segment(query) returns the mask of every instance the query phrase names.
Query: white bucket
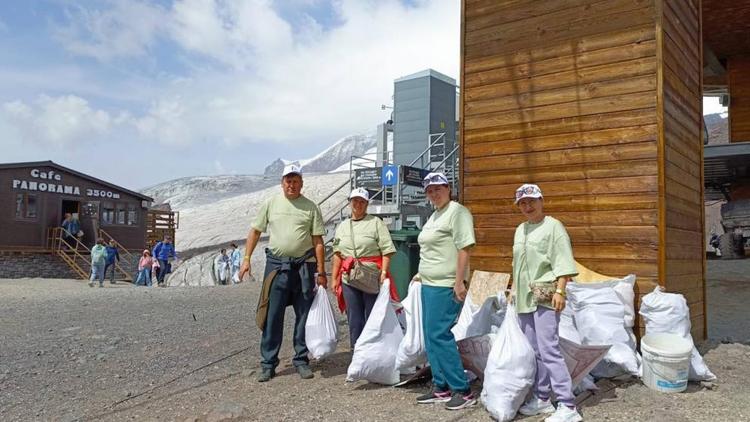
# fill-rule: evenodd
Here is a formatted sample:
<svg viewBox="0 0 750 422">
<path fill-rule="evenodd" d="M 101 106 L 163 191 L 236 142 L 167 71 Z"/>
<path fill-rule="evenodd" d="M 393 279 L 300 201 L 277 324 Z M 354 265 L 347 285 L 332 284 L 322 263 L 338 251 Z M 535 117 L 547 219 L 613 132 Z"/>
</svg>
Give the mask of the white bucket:
<svg viewBox="0 0 750 422">
<path fill-rule="evenodd" d="M 642 380 L 645 385 L 657 391 L 668 393 L 675 393 L 684 391 L 687 386 L 690 356 L 694 344 L 675 334 L 659 333 L 657 334 L 648 334 L 641 339 L 641 350 L 643 359 L 642 372 Z"/>
</svg>

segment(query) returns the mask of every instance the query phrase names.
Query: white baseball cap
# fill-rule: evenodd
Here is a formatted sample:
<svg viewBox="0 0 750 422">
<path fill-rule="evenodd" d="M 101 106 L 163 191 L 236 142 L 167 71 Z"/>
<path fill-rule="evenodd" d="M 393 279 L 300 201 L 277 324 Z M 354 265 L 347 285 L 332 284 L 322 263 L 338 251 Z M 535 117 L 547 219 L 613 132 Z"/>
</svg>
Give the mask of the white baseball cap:
<svg viewBox="0 0 750 422">
<path fill-rule="evenodd" d="M 356 197 L 358 197 L 365 200 L 369 202 L 369 192 L 364 188 L 359 187 L 361 188 L 356 188 L 352 190 L 349 196 L 350 200 Z"/>
<path fill-rule="evenodd" d="M 524 184 L 518 188 L 515 193 L 515 202 L 517 205 L 519 201 L 524 198 L 533 198 L 538 199 L 543 198 L 542 192 L 538 185 L 534 184 Z"/>
<path fill-rule="evenodd" d="M 297 174 L 301 176 L 302 172 L 300 166 L 296 164 L 289 164 L 284 167 L 284 169 L 282 175 L 282 177 L 284 177 L 291 174 Z"/>
<path fill-rule="evenodd" d="M 443 173 L 437 172 L 432 172 L 427 174 L 423 180 L 422 183 L 423 188 L 427 188 L 428 186 L 437 185 L 449 185 L 448 179 Z"/>
</svg>

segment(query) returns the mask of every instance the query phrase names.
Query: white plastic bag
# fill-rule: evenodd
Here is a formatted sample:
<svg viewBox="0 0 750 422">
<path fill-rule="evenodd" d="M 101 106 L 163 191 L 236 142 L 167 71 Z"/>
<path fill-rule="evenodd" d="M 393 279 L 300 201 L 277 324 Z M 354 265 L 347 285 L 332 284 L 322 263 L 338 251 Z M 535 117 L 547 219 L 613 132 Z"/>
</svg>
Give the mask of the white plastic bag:
<svg viewBox="0 0 750 422">
<path fill-rule="evenodd" d="M 484 384 L 480 399 L 490 414 L 500 422 L 512 420 L 525 399 L 534 382 L 536 370 L 536 360 L 534 351 L 520 328 L 516 311 L 514 306 L 509 305 L 504 320 L 494 340 L 484 373 Z"/>
<path fill-rule="evenodd" d="M 399 372 L 396 366 L 396 355 L 393 351 L 397 351 L 403 338 L 403 333 L 394 310 L 390 303 L 390 280 L 386 279 L 381 286 L 378 296 L 361 334 L 355 345 L 351 363 L 348 368 L 346 381 L 366 380 L 370 382 L 387 385 L 393 385 L 400 381 Z"/>
<path fill-rule="evenodd" d="M 457 322 L 451 330 L 457 342 L 458 341 L 472 337 L 485 335 L 496 331 L 502 324 L 506 310 L 507 304 L 504 293 L 488 297 L 481 306 L 474 303 L 470 293 L 468 293 L 461 311 L 458 318 Z"/>
<path fill-rule="evenodd" d="M 663 292 L 660 287 L 656 287 L 654 291 L 646 295 L 642 299 L 639 313 L 643 317 L 646 327 L 646 334 L 659 333 L 672 333 L 680 336 L 694 344 L 691 334 L 691 326 L 689 314 L 689 308 L 683 295 Z M 711 381 L 717 378 L 709 369 L 694 345 L 691 354 L 688 379 L 692 381 Z"/>
<path fill-rule="evenodd" d="M 403 372 L 411 369 L 417 365 L 421 365 L 427 362 L 424 338 L 424 333 L 422 323 L 422 317 L 421 282 L 412 282 L 409 287 L 407 295 L 402 303 L 404 311 L 406 323 L 406 332 L 398 348 L 396 355 L 396 367 Z"/>
<path fill-rule="evenodd" d="M 640 357 L 637 353 L 632 330 L 625 325 L 625 309 L 620 298 L 612 286 L 606 283 L 569 283 L 567 288 L 568 298 L 574 314 L 575 324 L 583 345 L 612 345 L 604 359 L 590 373 L 598 378 L 609 378 L 625 374 L 637 376 L 640 372 Z"/>
<path fill-rule="evenodd" d="M 574 313 L 571 305 L 569 300 L 560 315 L 560 321 L 558 327 L 558 336 L 575 343 L 582 344 L 581 339 L 575 324 Z"/>
<path fill-rule="evenodd" d="M 310 355 L 315 359 L 321 359 L 334 353 L 337 343 L 337 325 L 326 290 L 317 286 L 315 295 L 308 316 L 305 326 L 305 341 Z"/>
</svg>

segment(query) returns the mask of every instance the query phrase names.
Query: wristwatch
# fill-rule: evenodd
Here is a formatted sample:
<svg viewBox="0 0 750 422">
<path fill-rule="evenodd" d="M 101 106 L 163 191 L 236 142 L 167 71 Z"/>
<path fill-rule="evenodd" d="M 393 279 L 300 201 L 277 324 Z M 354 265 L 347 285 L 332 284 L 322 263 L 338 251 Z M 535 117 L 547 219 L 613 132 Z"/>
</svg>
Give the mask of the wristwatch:
<svg viewBox="0 0 750 422">
<path fill-rule="evenodd" d="M 566 297 L 566 294 L 564 290 L 563 289 L 557 288 L 555 291 L 556 294 L 560 294 L 561 296 Z"/>
</svg>

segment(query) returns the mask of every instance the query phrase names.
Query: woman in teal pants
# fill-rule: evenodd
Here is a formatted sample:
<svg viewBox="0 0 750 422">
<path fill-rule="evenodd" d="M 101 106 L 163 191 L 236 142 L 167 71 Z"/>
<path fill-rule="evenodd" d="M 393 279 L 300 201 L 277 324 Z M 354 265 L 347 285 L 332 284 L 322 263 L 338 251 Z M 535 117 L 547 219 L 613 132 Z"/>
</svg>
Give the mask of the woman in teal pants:
<svg viewBox="0 0 750 422">
<path fill-rule="evenodd" d="M 431 392 L 417 398 L 418 403 L 429 403 L 444 402 L 447 409 L 458 410 L 477 404 L 466 379 L 455 339 L 451 330 L 467 293 L 465 281 L 468 276 L 469 249 L 475 244 L 475 239 L 472 214 L 465 207 L 451 200 L 451 192 L 447 178 L 441 173 L 429 173 L 422 182 L 426 195 L 436 209 L 424 225 L 418 239 L 420 250 L 419 274 L 422 284 L 423 326 L 427 356 L 433 375 Z"/>
</svg>

